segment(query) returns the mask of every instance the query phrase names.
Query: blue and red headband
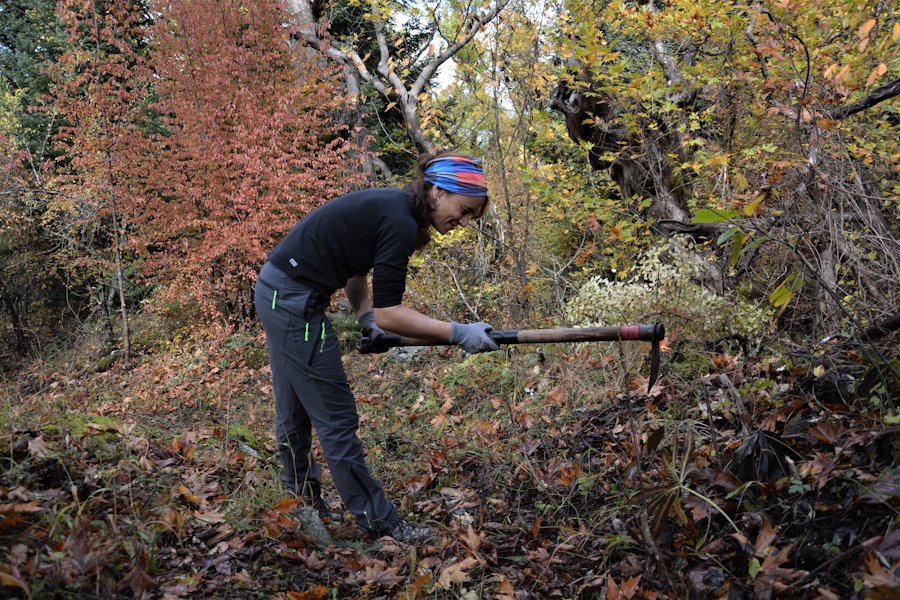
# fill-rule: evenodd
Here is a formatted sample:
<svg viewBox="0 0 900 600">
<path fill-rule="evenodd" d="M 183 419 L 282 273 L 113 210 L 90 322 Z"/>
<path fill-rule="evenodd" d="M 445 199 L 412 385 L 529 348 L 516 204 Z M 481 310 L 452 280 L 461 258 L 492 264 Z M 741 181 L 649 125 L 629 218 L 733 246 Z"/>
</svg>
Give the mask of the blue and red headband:
<svg viewBox="0 0 900 600">
<path fill-rule="evenodd" d="M 486 178 L 481 167 L 481 159 L 451 156 L 437 158 L 428 163 L 424 172 L 424 180 L 435 186 L 452 193 L 468 196 L 487 196 Z"/>
</svg>

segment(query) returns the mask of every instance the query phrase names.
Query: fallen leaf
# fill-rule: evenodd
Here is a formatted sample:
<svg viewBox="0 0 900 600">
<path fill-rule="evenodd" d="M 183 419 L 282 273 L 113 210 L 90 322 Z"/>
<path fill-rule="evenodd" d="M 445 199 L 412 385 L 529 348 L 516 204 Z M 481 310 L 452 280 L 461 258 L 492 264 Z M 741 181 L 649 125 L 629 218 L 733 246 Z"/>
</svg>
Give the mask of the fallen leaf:
<svg viewBox="0 0 900 600">
<path fill-rule="evenodd" d="M 781 565 L 788 561 L 789 554 L 793 547 L 792 543 L 778 550 L 774 550 L 767 555 L 763 561 L 758 575 L 754 582 L 754 590 L 757 596 L 768 596 L 772 591 L 781 592 L 789 588 L 793 582 L 805 576 L 808 572 L 798 569 L 782 568 Z"/>
<path fill-rule="evenodd" d="M 43 459 L 52 453 L 51 449 L 48 443 L 44 440 L 42 436 L 37 437 L 28 441 L 28 448 L 31 455 L 37 459 Z"/>
<path fill-rule="evenodd" d="M 809 434 L 817 440 L 832 445 L 833 441 L 847 431 L 840 422 L 822 421 L 809 428 Z"/>
<path fill-rule="evenodd" d="M 5 513 L 24 514 L 38 512 L 43 509 L 34 502 L 29 502 L 27 503 L 5 504 L 0 504 L 0 513 Z"/>
<path fill-rule="evenodd" d="M 864 586 L 869 589 L 879 589 L 883 588 L 887 590 L 896 589 L 900 584 L 900 567 L 889 570 L 882 565 L 875 554 L 869 554 L 865 561 L 865 573 L 863 579 Z"/>
<path fill-rule="evenodd" d="M 416 598 L 425 597 L 427 589 L 432 580 L 432 574 L 426 571 L 420 575 L 410 584 L 409 584 L 399 596 L 400 600 L 415 600 Z"/>
<path fill-rule="evenodd" d="M 469 557 L 441 569 L 436 586 L 440 589 L 448 590 L 455 586 L 466 582 L 470 580 L 467 570 L 471 569 L 479 564 L 475 558 Z"/>
<path fill-rule="evenodd" d="M 876 19 L 872 18 L 865 22 L 859 29 L 857 34 L 860 39 L 866 38 L 869 34 L 872 29 L 876 24 Z"/>
<path fill-rule="evenodd" d="M 122 579 L 119 583 L 118 590 L 121 591 L 127 588 L 131 590 L 133 597 L 137 600 L 144 598 L 146 593 L 154 584 L 154 580 L 140 565 L 135 565 Z"/>
<path fill-rule="evenodd" d="M 283 499 L 274 505 L 271 510 L 278 513 L 286 513 L 292 511 L 301 501 L 300 499 L 292 497 L 288 497 Z"/>
<path fill-rule="evenodd" d="M 217 524 L 225 522 L 226 516 L 219 508 L 206 511 L 194 511 L 193 516 L 201 521 L 211 524 Z"/>
<path fill-rule="evenodd" d="M 470 525 L 462 536 L 462 540 L 467 547 L 473 552 L 477 552 L 479 550 L 481 543 L 481 538 L 471 525 Z"/>
<path fill-rule="evenodd" d="M 608 574 L 607 600 L 629 600 L 633 598 L 637 590 L 637 586 L 641 578 L 641 574 L 619 583 L 614 580 Z"/>
<path fill-rule="evenodd" d="M 289 600 L 320 600 L 330 593 L 330 588 L 320 584 L 318 584 L 313 587 L 303 592 L 287 592 L 287 596 Z"/>
<path fill-rule="evenodd" d="M 692 495 L 691 495 L 683 500 L 684 505 L 689 508 L 694 522 L 698 522 L 711 516 L 717 511 L 707 502 Z"/>
<path fill-rule="evenodd" d="M 25 592 L 27 597 L 31 598 L 30 590 L 28 584 L 19 577 L 16 569 L 13 570 L 17 573 L 15 575 L 4 571 L 0 571 L 0 582 L 3 586 L 20 588 Z"/>
<path fill-rule="evenodd" d="M 767 519 L 763 519 L 763 522 L 754 545 L 754 555 L 760 558 L 768 557 L 769 550 L 778 534 Z"/>
<path fill-rule="evenodd" d="M 186 499 L 190 502 L 199 505 L 205 504 L 205 501 L 201 498 L 191 493 L 185 485 L 180 484 L 177 489 L 178 493 L 182 495 Z"/>
<path fill-rule="evenodd" d="M 565 401 L 565 388 L 562 386 L 558 386 L 553 389 L 549 391 L 547 395 L 546 400 L 549 404 L 560 406 L 564 405 Z"/>
</svg>

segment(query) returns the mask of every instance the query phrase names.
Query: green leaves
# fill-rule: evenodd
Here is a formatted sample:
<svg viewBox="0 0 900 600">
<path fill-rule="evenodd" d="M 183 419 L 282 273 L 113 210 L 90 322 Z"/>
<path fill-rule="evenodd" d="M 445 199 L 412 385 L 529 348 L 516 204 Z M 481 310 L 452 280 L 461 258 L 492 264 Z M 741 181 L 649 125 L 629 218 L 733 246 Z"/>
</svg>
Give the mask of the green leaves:
<svg viewBox="0 0 900 600">
<path fill-rule="evenodd" d="M 769 303 L 774 307 L 779 309 L 779 314 L 783 311 L 797 293 L 803 288 L 804 280 L 802 276 L 794 274 L 790 274 L 784 280 L 769 296 Z"/>
<path fill-rule="evenodd" d="M 729 222 L 741 217 L 741 213 L 737 210 L 725 209 L 700 209 L 694 212 L 694 217 L 688 222 L 697 224 Z"/>
</svg>

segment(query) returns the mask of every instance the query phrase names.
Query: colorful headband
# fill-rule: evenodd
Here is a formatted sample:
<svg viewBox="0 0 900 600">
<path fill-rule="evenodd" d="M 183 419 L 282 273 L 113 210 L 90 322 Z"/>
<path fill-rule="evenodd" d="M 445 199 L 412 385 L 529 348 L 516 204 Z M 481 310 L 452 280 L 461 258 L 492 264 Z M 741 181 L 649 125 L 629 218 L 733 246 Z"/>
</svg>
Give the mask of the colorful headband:
<svg viewBox="0 0 900 600">
<path fill-rule="evenodd" d="M 424 180 L 435 186 L 452 193 L 468 196 L 487 196 L 486 178 L 481 167 L 481 159 L 451 156 L 433 159 L 426 167 L 424 173 Z"/>
</svg>

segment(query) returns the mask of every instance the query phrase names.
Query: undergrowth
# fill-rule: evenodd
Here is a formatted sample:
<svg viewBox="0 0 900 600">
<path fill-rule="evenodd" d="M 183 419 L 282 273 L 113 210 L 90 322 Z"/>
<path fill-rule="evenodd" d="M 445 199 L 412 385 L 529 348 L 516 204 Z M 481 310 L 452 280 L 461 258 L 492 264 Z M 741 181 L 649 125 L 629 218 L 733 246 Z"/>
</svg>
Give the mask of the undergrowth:
<svg viewBox="0 0 900 600">
<path fill-rule="evenodd" d="M 897 531 L 897 413 L 890 396 L 896 381 L 867 385 L 867 359 L 850 348 L 826 344 L 812 352 L 773 348 L 766 356 L 696 350 L 702 360 L 667 355 L 661 384 L 646 394 L 645 346 L 547 345 L 466 357 L 456 349 L 429 349 L 405 357 L 348 355 L 344 361 L 359 401 L 362 437 L 369 463 L 403 513 L 438 530 L 434 542 L 413 549 L 387 538 L 373 542 L 359 537 L 351 518 L 327 525 L 336 544 L 321 548 L 302 528 L 296 500 L 281 493 L 272 431 L 273 405 L 262 337 L 237 333 L 224 341 L 148 355 L 129 371 L 117 362 L 104 372 L 47 364 L 27 382 L 11 381 L 0 434 L 0 583 L 6 596 L 41 598 L 109 597 L 452 598 L 808 598 L 880 598 L 897 596 L 900 535 Z M 335 508 L 341 503 L 327 475 L 324 494 Z"/>
</svg>

